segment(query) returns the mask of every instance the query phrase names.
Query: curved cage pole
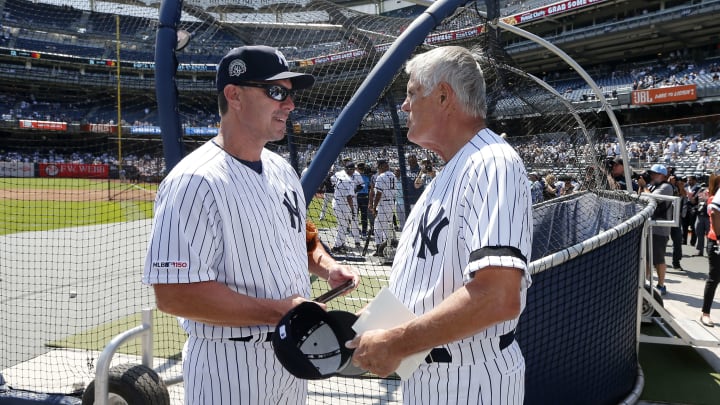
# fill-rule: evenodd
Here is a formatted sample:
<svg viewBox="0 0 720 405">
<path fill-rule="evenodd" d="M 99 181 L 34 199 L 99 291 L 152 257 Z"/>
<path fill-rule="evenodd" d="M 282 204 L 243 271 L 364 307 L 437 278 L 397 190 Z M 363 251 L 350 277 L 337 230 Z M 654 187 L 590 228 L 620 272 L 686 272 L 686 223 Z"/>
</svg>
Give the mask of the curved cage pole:
<svg viewBox="0 0 720 405">
<path fill-rule="evenodd" d="M 493 21 L 488 23 L 495 27 L 499 27 L 520 36 L 530 40 L 544 47 L 558 56 L 575 70 L 585 81 L 591 88 L 601 103 L 602 109 L 606 111 L 620 143 L 622 157 L 624 162 L 628 163 L 629 160 L 623 134 L 613 110 L 609 103 L 608 103 L 599 87 L 586 71 L 566 53 L 556 46 L 540 37 L 526 31 L 518 27 L 499 21 Z M 624 165 L 624 173 L 626 184 L 630 192 L 632 183 L 629 163 Z M 479 11 L 480 14 L 487 17 L 486 13 Z"/>
</svg>

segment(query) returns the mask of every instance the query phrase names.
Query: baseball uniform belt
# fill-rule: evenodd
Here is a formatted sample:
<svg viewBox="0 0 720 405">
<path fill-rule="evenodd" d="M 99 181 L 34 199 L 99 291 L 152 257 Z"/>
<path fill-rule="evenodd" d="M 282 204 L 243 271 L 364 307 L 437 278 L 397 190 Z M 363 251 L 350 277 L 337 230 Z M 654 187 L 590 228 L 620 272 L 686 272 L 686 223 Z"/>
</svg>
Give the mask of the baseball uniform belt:
<svg viewBox="0 0 720 405">
<path fill-rule="evenodd" d="M 249 342 L 257 340 L 257 338 L 256 337 L 251 335 L 252 336 L 228 338 L 228 340 L 232 341 Z M 273 332 L 268 332 L 265 337 L 264 342 L 268 342 L 272 341 Z"/>
<path fill-rule="evenodd" d="M 452 361 L 452 356 L 446 348 L 434 348 L 425 359 L 426 363 L 434 363 L 432 362 L 441 363 L 448 363 Z M 515 337 L 515 331 L 513 330 L 499 337 L 499 346 L 500 350 L 503 350 L 509 346 L 514 341 Z"/>
</svg>

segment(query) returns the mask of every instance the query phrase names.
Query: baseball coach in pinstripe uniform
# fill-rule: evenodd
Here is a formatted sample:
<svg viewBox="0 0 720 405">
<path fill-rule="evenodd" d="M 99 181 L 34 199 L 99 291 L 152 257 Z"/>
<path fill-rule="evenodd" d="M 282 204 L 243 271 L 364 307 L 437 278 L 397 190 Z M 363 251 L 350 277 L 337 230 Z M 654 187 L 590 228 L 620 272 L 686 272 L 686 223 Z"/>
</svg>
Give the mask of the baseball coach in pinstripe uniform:
<svg viewBox="0 0 720 405">
<path fill-rule="evenodd" d="M 288 117 L 294 107 L 292 92 L 313 86 L 314 76 L 289 71 L 288 63 L 280 52 L 268 46 L 246 46 L 233 49 L 219 62 L 217 73 L 218 104 L 221 118 L 219 134 L 183 159 L 165 178 L 159 188 L 143 278 L 144 283 L 153 285 L 158 309 L 179 317 L 183 328 L 189 335 L 183 350 L 183 372 L 186 403 L 207 405 L 230 404 L 297 404 L 306 402 L 307 383 L 292 376 L 276 359 L 271 342 L 272 332 L 280 319 L 292 308 L 308 300 L 310 293 L 309 271 L 328 281 L 330 287 L 335 287 L 352 278 L 357 286 L 358 276 L 349 268 L 337 264 L 323 248 L 306 230 L 306 207 L 298 175 L 285 159 L 265 148 L 267 142 L 280 140 L 285 136 Z"/>
<path fill-rule="evenodd" d="M 404 404 L 523 404 L 525 363 L 513 333 L 525 305 L 526 291 L 532 282 L 527 265 L 531 253 L 532 223 L 531 198 L 527 174 L 520 156 L 504 139 L 486 127 L 486 102 L 483 72 L 478 62 L 480 55 L 461 47 L 450 46 L 438 48 L 414 57 L 405 65 L 409 78 L 406 98 L 401 108 L 408 113 L 408 140 L 437 153 L 447 165 L 426 188 L 413 208 L 403 229 L 390 275 L 390 290 L 418 317 L 389 329 L 367 331 L 346 344 L 354 349 L 353 364 L 385 377 L 396 370 L 402 359 L 411 354 L 431 350 L 426 360 L 403 384 Z"/>
</svg>

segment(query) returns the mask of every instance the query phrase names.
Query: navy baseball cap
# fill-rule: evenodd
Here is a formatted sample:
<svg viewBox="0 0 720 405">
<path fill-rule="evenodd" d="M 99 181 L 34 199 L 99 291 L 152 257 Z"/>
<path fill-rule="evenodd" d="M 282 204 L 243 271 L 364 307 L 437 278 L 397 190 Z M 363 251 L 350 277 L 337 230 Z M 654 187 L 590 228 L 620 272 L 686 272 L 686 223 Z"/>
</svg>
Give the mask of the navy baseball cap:
<svg viewBox="0 0 720 405">
<path fill-rule="evenodd" d="M 345 347 L 345 342 L 354 338 L 357 333 L 351 328 L 357 319 L 356 315 L 346 311 L 326 311 L 315 302 L 303 302 L 288 312 L 278 324 L 272 337 L 272 344 L 276 356 L 285 369 L 298 378 L 311 380 L 328 378 L 337 375 L 351 376 L 365 373 L 366 371 L 353 366 L 351 361 L 354 350 Z"/>
<path fill-rule="evenodd" d="M 299 90 L 311 87 L 316 82 L 313 75 L 289 71 L 289 65 L 283 54 L 277 49 L 262 45 L 244 46 L 235 48 L 223 57 L 217 67 L 216 80 L 218 92 L 222 92 L 227 84 L 241 84 L 247 82 L 257 82 L 290 79 L 294 90 Z"/>
</svg>

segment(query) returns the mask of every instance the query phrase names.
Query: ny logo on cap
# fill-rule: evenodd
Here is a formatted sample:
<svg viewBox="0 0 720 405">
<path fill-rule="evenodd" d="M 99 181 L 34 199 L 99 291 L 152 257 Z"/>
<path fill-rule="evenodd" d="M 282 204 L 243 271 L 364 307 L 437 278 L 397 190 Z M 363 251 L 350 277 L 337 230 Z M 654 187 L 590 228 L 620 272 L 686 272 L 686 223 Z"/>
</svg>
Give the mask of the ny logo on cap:
<svg viewBox="0 0 720 405">
<path fill-rule="evenodd" d="M 278 57 L 280 63 L 286 67 L 289 67 L 289 65 L 284 56 L 279 50 L 275 50 L 275 52 Z"/>
<path fill-rule="evenodd" d="M 245 62 L 241 59 L 236 59 L 231 62 L 228 68 L 229 76 L 233 77 L 234 76 L 240 76 L 246 72 L 247 68 Z"/>
</svg>

